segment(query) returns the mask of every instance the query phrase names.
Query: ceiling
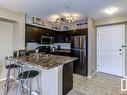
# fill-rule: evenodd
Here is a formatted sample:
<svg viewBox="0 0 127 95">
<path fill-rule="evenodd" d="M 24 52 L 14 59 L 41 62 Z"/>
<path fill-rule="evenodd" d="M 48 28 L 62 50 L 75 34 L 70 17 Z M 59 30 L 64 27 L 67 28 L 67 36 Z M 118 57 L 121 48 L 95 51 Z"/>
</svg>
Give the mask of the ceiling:
<svg viewBox="0 0 127 95">
<path fill-rule="evenodd" d="M 111 16 L 126 15 L 127 15 L 127 0 L 0 0 L 0 6 L 2 7 L 11 9 L 17 11 L 24 12 L 28 15 L 33 16 L 42 17 L 46 19 L 50 17 L 52 15 L 59 15 L 63 13 L 77 13 L 81 15 L 81 17 L 85 17 L 90 16 L 94 18 L 95 19 L 100 19 Z M 112 15 L 108 15 L 103 12 L 104 8 L 105 9 L 109 7 L 117 7 L 119 11 Z"/>
</svg>

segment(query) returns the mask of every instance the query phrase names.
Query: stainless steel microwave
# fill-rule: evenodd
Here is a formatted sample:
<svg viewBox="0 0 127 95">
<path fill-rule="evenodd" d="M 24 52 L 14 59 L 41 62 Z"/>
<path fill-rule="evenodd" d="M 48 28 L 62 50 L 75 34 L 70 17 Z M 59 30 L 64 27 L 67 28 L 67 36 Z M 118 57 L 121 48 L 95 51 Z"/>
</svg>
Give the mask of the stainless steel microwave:
<svg viewBox="0 0 127 95">
<path fill-rule="evenodd" d="M 44 36 L 42 36 L 41 39 L 41 44 L 53 44 L 54 42 L 54 37 Z"/>
</svg>

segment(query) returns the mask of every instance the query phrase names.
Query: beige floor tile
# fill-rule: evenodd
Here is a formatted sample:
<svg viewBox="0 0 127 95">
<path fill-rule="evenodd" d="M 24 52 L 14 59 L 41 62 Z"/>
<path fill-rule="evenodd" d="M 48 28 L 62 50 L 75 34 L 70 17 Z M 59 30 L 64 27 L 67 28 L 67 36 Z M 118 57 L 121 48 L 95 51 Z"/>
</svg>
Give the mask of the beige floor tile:
<svg viewBox="0 0 127 95">
<path fill-rule="evenodd" d="M 89 79 L 85 77 L 80 75 L 76 75 L 75 73 L 74 78 L 74 88 L 79 90 L 83 92 L 83 93 L 87 93 L 87 95 L 124 95 L 125 93 L 123 94 L 121 93 L 120 88 L 120 84 L 121 80 L 120 79 L 122 78 L 108 74 L 102 73 L 97 73 L 91 78 L 93 79 Z"/>
<path fill-rule="evenodd" d="M 85 77 L 80 75 L 74 74 L 74 89 L 76 89 L 81 92 L 85 94 L 83 95 L 127 95 L 127 93 L 123 92 L 125 93 L 121 93 L 120 88 L 120 78 L 112 75 L 101 73 L 97 73 L 90 79 L 89 79 Z M 12 89 L 11 87 L 10 91 L 8 95 L 15 95 L 14 92 L 15 94 L 15 89 L 16 83 L 15 85 L 13 81 L 12 80 L 11 85 Z M 5 82 L 0 82 L 0 95 L 3 95 L 4 83 Z"/>
</svg>

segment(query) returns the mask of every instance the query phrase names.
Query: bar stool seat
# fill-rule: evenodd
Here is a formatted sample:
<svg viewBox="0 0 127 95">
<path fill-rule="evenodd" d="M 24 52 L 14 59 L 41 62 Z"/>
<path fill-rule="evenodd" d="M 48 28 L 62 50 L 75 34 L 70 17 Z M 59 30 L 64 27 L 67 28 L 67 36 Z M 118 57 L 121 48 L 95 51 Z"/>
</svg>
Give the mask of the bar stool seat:
<svg viewBox="0 0 127 95">
<path fill-rule="evenodd" d="M 16 95 L 22 95 L 24 91 L 23 92 L 23 87 L 24 83 L 26 83 L 27 91 L 26 91 L 28 95 L 29 92 L 29 95 L 32 95 L 32 90 L 33 92 L 32 87 L 32 81 L 35 77 L 37 79 L 37 83 L 38 91 L 34 91 L 38 93 L 38 95 L 42 95 L 42 90 L 41 92 L 42 89 L 40 85 L 41 85 L 41 81 L 39 85 L 39 77 L 36 76 L 39 76 L 40 72 L 37 70 L 28 70 L 23 72 L 19 74 L 18 75 L 18 79 L 19 81 L 17 86 Z"/>
<path fill-rule="evenodd" d="M 39 75 L 39 72 L 35 70 L 31 70 L 23 72 L 18 75 L 18 78 L 23 79 L 27 79 L 37 77 L 35 76 Z"/>
<path fill-rule="evenodd" d="M 19 65 L 14 64 L 10 64 L 4 67 L 7 69 L 10 69 L 22 67 Z"/>
</svg>

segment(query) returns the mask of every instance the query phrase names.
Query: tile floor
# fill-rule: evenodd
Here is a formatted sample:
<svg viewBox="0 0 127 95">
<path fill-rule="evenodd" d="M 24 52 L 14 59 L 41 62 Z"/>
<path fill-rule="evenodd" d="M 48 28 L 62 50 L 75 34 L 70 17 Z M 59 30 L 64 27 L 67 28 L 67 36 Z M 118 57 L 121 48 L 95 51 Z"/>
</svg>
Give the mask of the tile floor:
<svg viewBox="0 0 127 95">
<path fill-rule="evenodd" d="M 123 92 L 121 92 L 121 79 L 122 78 L 118 77 L 112 75 L 101 73 L 99 73 L 99 72 L 95 74 L 92 79 L 89 79 L 80 75 L 74 74 L 74 88 L 83 93 L 87 95 L 127 95 L 127 93 Z"/>
<path fill-rule="evenodd" d="M 122 93 L 120 90 L 120 77 L 117 77 L 112 75 L 101 73 L 97 73 L 92 77 L 94 78 L 89 79 L 85 77 L 80 75 L 74 74 L 74 89 L 75 89 L 77 90 L 73 90 L 67 95 L 127 95 L 127 93 Z M 0 95 L 3 95 L 4 83 L 2 82 L 0 82 Z M 15 90 L 15 84 L 12 84 L 12 87 L 10 91 L 9 95 L 16 95 L 14 94 Z"/>
<path fill-rule="evenodd" d="M 11 87 L 9 93 L 9 95 L 15 95 L 15 86 L 14 82 L 11 82 Z M 0 84 L 0 95 L 4 95 L 4 82 L 1 81 Z"/>
<path fill-rule="evenodd" d="M 75 89 L 73 89 L 66 95 L 87 95 Z"/>
</svg>

